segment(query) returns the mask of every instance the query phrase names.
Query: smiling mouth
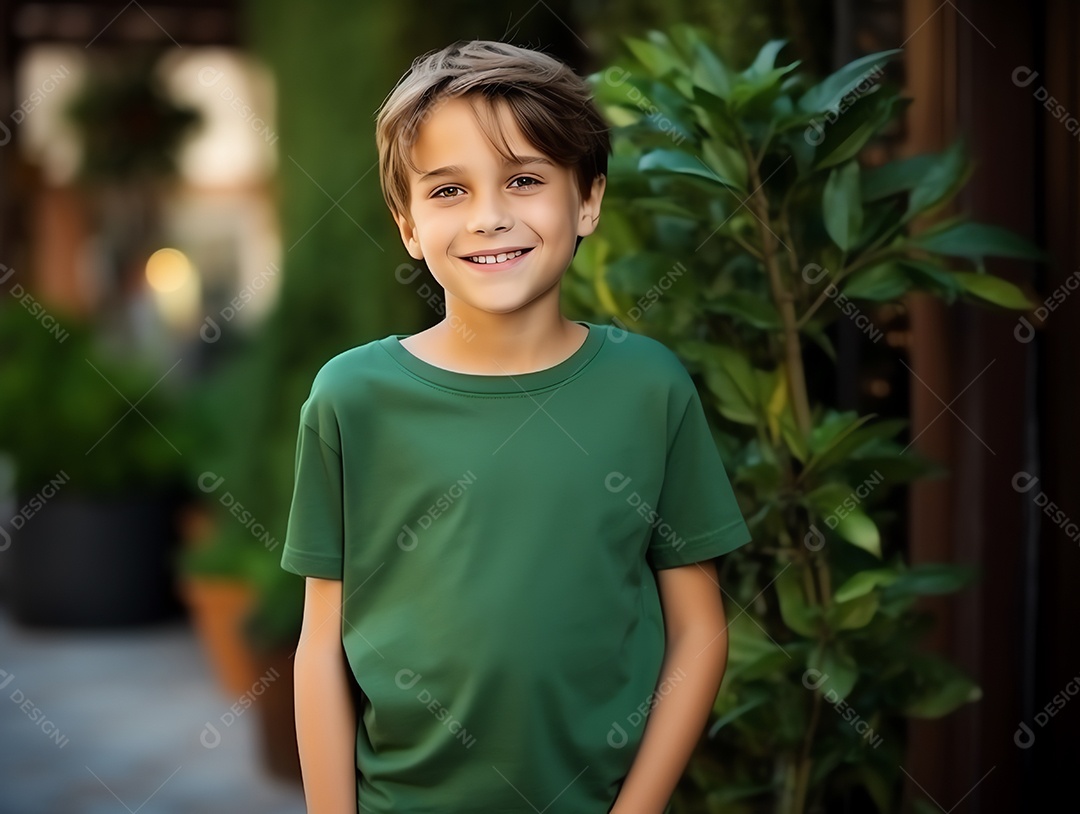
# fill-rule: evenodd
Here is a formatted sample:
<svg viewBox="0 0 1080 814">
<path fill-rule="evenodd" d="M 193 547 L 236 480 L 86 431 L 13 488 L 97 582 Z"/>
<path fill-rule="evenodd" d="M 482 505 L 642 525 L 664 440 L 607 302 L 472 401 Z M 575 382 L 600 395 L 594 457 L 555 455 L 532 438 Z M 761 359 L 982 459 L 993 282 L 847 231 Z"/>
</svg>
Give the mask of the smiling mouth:
<svg viewBox="0 0 1080 814">
<path fill-rule="evenodd" d="M 523 257 L 533 250 L 530 248 L 504 254 L 468 257 L 460 258 L 474 267 L 486 270 L 498 270 L 506 268 L 516 264 Z"/>
</svg>

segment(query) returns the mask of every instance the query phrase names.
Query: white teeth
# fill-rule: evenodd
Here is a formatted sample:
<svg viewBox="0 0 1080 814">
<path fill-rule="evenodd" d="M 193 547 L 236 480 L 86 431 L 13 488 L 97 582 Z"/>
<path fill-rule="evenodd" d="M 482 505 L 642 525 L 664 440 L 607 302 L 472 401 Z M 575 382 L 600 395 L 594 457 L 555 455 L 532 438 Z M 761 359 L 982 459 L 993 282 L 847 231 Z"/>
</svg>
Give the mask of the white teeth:
<svg viewBox="0 0 1080 814">
<path fill-rule="evenodd" d="M 501 253 L 495 256 L 490 255 L 474 256 L 466 259 L 482 264 L 499 263 L 504 262 L 508 259 L 519 256 L 524 253 L 522 249 L 509 253 Z"/>
</svg>

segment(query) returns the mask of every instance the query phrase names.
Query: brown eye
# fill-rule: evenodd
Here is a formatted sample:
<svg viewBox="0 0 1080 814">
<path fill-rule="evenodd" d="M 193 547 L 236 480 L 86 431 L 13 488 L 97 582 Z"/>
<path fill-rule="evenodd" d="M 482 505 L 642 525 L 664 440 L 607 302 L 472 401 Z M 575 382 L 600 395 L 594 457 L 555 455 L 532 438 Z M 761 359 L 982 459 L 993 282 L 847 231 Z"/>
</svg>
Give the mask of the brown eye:
<svg viewBox="0 0 1080 814">
<path fill-rule="evenodd" d="M 458 197 L 457 195 L 447 196 L 440 194 L 450 189 L 457 190 L 461 189 L 458 187 L 452 186 L 449 186 L 441 188 L 432 194 L 432 197 L 443 198 L 447 198 Z"/>
</svg>

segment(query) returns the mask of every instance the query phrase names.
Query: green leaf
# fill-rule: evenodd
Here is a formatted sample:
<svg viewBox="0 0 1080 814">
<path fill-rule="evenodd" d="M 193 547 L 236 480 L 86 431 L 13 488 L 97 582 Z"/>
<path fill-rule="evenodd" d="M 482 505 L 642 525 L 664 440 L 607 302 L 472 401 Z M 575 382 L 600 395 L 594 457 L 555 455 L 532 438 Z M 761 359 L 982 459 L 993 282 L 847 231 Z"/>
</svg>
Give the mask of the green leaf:
<svg viewBox="0 0 1080 814">
<path fill-rule="evenodd" d="M 729 667 L 724 676 L 725 685 L 728 681 L 748 682 L 761 678 L 769 678 L 784 670 L 794 657 L 791 644 L 782 649 L 768 637 L 760 625 L 748 614 L 737 614 L 728 627 L 729 649 Z"/>
<path fill-rule="evenodd" d="M 704 377 L 711 390 L 733 406 L 737 406 L 753 413 L 758 405 L 756 382 L 753 367 L 745 356 L 734 349 L 722 346 L 713 346 L 710 353 L 706 358 Z"/>
<path fill-rule="evenodd" d="M 882 90 L 857 99 L 833 124 L 825 128 L 824 139 L 815 153 L 817 169 L 826 169 L 854 158 L 874 135 L 897 113 L 909 104 L 911 100 L 892 95 L 885 95 Z"/>
<path fill-rule="evenodd" d="M 930 262 L 913 259 L 904 259 L 898 262 L 918 288 L 935 292 L 943 296 L 948 303 L 952 303 L 960 293 L 964 290 L 962 285 L 953 274 Z"/>
<path fill-rule="evenodd" d="M 881 440 L 891 438 L 904 429 L 908 422 L 904 419 L 879 420 L 872 424 L 847 432 L 843 438 L 839 439 L 817 457 L 814 468 L 821 472 L 834 465 L 849 466 L 856 461 L 864 463 L 863 455 L 869 450 L 874 451 L 880 450 L 880 454 L 887 454 L 891 449 L 881 449 Z M 891 479 L 872 470 L 870 476 L 864 481 L 864 485 L 876 485 L 879 481 L 891 482 Z M 893 460 L 901 458 L 901 454 L 897 451 Z M 871 413 L 867 418 L 875 416 Z"/>
<path fill-rule="evenodd" d="M 894 782 L 891 774 L 887 775 L 880 766 L 863 762 L 852 767 L 867 793 L 871 798 L 879 812 L 888 812 L 892 807 Z M 940 810 L 935 806 L 933 814 L 941 814 Z"/>
<path fill-rule="evenodd" d="M 766 703 L 769 703 L 771 699 L 766 694 L 761 694 L 735 707 L 724 714 L 710 727 L 709 736 L 714 737 L 717 732 L 728 724 L 736 720 L 744 714 Z"/>
<path fill-rule="evenodd" d="M 728 68 L 706 44 L 699 42 L 694 47 L 694 61 L 691 78 L 695 85 L 708 91 L 718 97 L 725 100 L 729 98 L 734 82 L 733 74 Z"/>
<path fill-rule="evenodd" d="M 832 170 L 825 185 L 822 198 L 823 214 L 826 230 L 833 241 L 843 250 L 848 250 L 853 246 L 861 231 L 863 214 L 860 197 L 859 174 L 858 162 L 852 161 Z"/>
<path fill-rule="evenodd" d="M 812 427 L 808 445 L 813 457 L 801 474 L 801 478 L 807 477 L 811 472 L 828 464 L 832 459 L 832 451 L 841 444 L 843 440 L 864 424 L 874 418 L 876 414 L 869 414 L 859 417 L 852 411 L 828 415 L 818 426 Z M 846 487 L 835 483 L 828 486 L 845 489 L 845 495 L 850 491 Z M 831 507 L 826 509 L 825 514 L 833 511 Z"/>
<path fill-rule="evenodd" d="M 781 434 L 789 451 L 802 464 L 806 463 L 809 453 L 804 437 L 796 425 L 790 406 L 788 406 L 781 418 L 780 425 Z"/>
<path fill-rule="evenodd" d="M 846 95 L 866 80 L 872 78 L 879 68 L 895 56 L 902 53 L 902 49 L 892 49 L 865 56 L 855 60 L 839 69 L 817 85 L 809 89 L 799 98 L 797 105 L 801 110 L 809 112 L 822 112 L 835 109 Z"/>
<path fill-rule="evenodd" d="M 698 112 L 698 120 L 702 129 L 728 144 L 737 143 L 742 131 L 739 119 L 734 114 L 727 98 L 723 98 L 703 88 L 694 87 L 693 102 Z"/>
<path fill-rule="evenodd" d="M 973 566 L 952 564 L 924 563 L 897 572 L 895 578 L 883 587 L 883 598 L 888 601 L 909 596 L 940 595 L 956 592 L 973 581 L 977 572 Z"/>
<path fill-rule="evenodd" d="M 731 179 L 725 179 L 695 156 L 679 150 L 665 149 L 657 149 L 643 155 L 639 161 L 638 167 L 641 172 L 655 172 L 679 175 L 688 175 L 702 178 L 723 186 L 740 190 L 738 183 Z"/>
<path fill-rule="evenodd" d="M 858 667 L 853 658 L 841 644 L 833 640 L 819 657 L 816 650 L 808 662 L 808 667 L 821 671 L 824 680 L 820 688 L 827 698 L 834 703 L 847 697 L 854 686 L 858 676 Z"/>
<path fill-rule="evenodd" d="M 624 43 L 643 66 L 656 78 L 661 78 L 673 71 L 687 72 L 685 64 L 671 48 L 664 48 L 656 43 L 632 37 L 623 37 Z"/>
<path fill-rule="evenodd" d="M 852 248 L 859 249 L 879 239 L 883 241 L 887 239 L 886 235 L 897 231 L 902 225 L 900 221 L 901 213 L 894 200 L 862 207 L 864 211 L 862 229 Z"/>
<path fill-rule="evenodd" d="M 710 391 L 717 399 L 721 413 L 731 421 L 755 426 L 759 421 L 758 388 L 752 365 L 744 355 L 730 347 L 695 341 L 679 343 L 677 353 L 683 357 L 700 363 L 704 380 Z"/>
<path fill-rule="evenodd" d="M 880 559 L 882 557 L 880 535 L 876 525 L 861 509 L 856 507 L 850 510 L 835 523 L 835 531 L 843 539 L 854 545 L 867 551 Z"/>
<path fill-rule="evenodd" d="M 927 251 L 953 256 L 959 256 L 980 262 L 985 256 L 1007 257 L 1039 261 L 1048 259 L 1047 255 L 1038 247 L 1013 232 L 998 226 L 965 221 L 951 226 L 943 230 L 929 230 L 911 240 L 911 244 Z"/>
<path fill-rule="evenodd" d="M 748 78 L 763 77 L 774 71 L 776 58 L 782 48 L 787 44 L 787 40 L 781 39 L 775 39 L 767 42 L 763 45 L 751 66 L 744 71 L 743 75 Z"/>
<path fill-rule="evenodd" d="M 866 170 L 862 175 L 862 196 L 864 203 L 880 200 L 914 189 L 926 175 L 938 160 L 938 156 L 928 153 L 897 160 Z"/>
<path fill-rule="evenodd" d="M 941 717 L 953 711 L 963 704 L 979 700 L 982 696 L 981 688 L 957 668 L 941 659 L 925 654 L 921 654 L 912 662 L 911 669 L 920 685 L 914 699 L 907 704 L 903 711 L 907 716 L 933 719 Z"/>
<path fill-rule="evenodd" d="M 806 604 L 798 574 L 798 567 L 789 564 L 784 567 L 774 582 L 777 592 L 782 620 L 789 628 L 799 634 L 808 637 L 817 636 L 817 624 L 821 611 Z"/>
<path fill-rule="evenodd" d="M 1002 307 L 1014 309 L 1025 309 L 1034 308 L 1035 304 L 1028 300 L 1022 290 L 1010 282 L 994 275 L 968 272 L 951 272 L 951 276 L 960 284 L 967 293 Z"/>
<path fill-rule="evenodd" d="M 837 362 L 837 356 L 835 348 L 830 338 L 814 320 L 812 320 L 805 324 L 803 329 L 806 334 L 813 342 L 819 346 L 829 359 L 835 363 Z"/>
<path fill-rule="evenodd" d="M 774 69 L 760 76 L 749 76 L 746 81 L 734 87 L 731 94 L 732 109 L 741 111 L 744 118 L 748 120 L 754 117 L 768 115 L 771 104 L 784 92 L 781 81 L 785 75 L 796 68 L 800 63 L 796 62 L 786 66 Z"/>
<path fill-rule="evenodd" d="M 842 288 L 843 294 L 852 299 L 859 299 L 871 301 L 891 301 L 900 298 L 911 286 L 911 281 L 898 264 L 893 262 L 885 262 L 867 269 L 860 270 L 846 280 Z"/>
<path fill-rule="evenodd" d="M 664 197 L 655 197 L 651 198 L 640 198 L 630 202 L 634 207 L 654 213 L 684 218 L 688 220 L 701 220 L 704 215 L 700 212 L 696 212 L 686 208 L 670 198 Z"/>
<path fill-rule="evenodd" d="M 706 164 L 715 171 L 723 183 L 743 191 L 747 188 L 748 169 L 745 159 L 739 151 L 716 139 L 706 139 L 702 145 L 702 152 Z"/>
<path fill-rule="evenodd" d="M 733 291 L 723 297 L 705 302 L 705 308 L 710 311 L 737 317 L 748 324 L 755 328 L 766 330 L 779 330 L 781 326 L 780 317 L 771 301 L 764 299 L 748 291 Z"/>
<path fill-rule="evenodd" d="M 828 611 L 828 622 L 834 628 L 839 630 L 856 629 L 864 627 L 872 621 L 879 607 L 879 597 L 875 594 L 869 594 L 847 601 L 833 604 Z"/>
<path fill-rule="evenodd" d="M 967 157 L 965 144 L 962 139 L 958 139 L 931 162 L 919 182 L 912 191 L 904 219 L 908 220 L 918 214 L 927 214 L 950 200 L 967 181 L 973 168 Z"/>
<path fill-rule="evenodd" d="M 885 586 L 895 581 L 898 575 L 896 569 L 886 568 L 860 571 L 854 574 L 839 587 L 834 594 L 834 600 L 839 603 L 844 603 L 861 597 L 870 593 L 880 586 Z"/>
</svg>

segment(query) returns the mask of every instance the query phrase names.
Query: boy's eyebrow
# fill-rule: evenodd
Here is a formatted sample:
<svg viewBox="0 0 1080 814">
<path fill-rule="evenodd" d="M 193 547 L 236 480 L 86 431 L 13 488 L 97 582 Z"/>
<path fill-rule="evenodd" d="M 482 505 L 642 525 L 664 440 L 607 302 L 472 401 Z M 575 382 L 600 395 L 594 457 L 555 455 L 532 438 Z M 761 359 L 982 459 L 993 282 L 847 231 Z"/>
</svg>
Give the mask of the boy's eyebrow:
<svg viewBox="0 0 1080 814">
<path fill-rule="evenodd" d="M 464 174 L 464 169 L 457 165 L 451 165 L 427 171 L 418 177 L 417 182 L 422 183 L 435 177 L 450 175 L 459 175 Z M 504 162 L 504 166 L 518 166 L 535 163 L 546 164 L 554 167 L 554 163 L 551 160 L 541 156 L 536 156 L 527 155 L 520 156 L 518 160 L 508 160 Z"/>
</svg>

